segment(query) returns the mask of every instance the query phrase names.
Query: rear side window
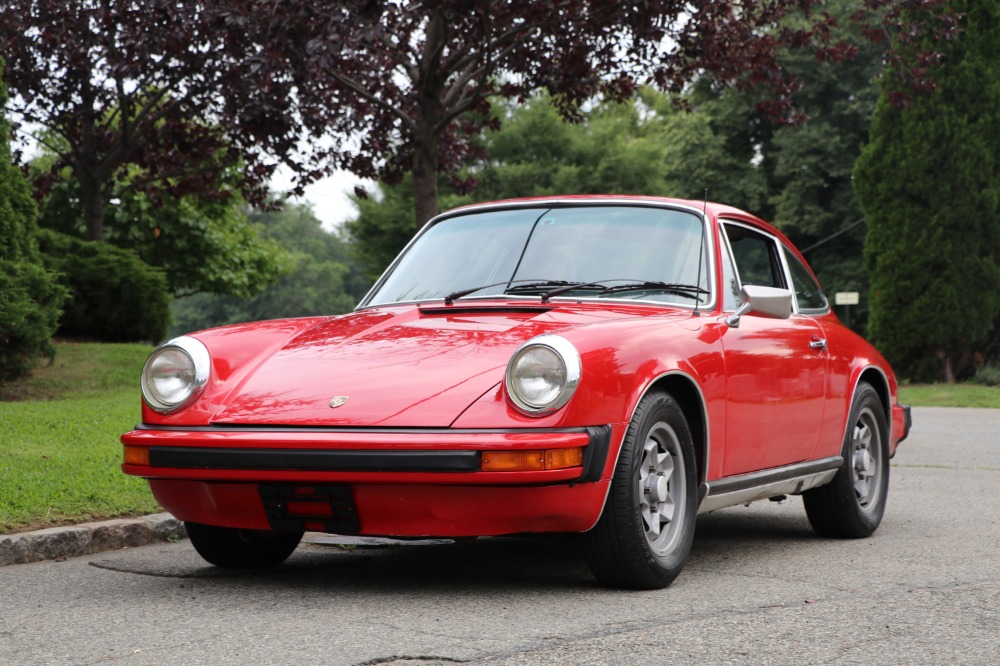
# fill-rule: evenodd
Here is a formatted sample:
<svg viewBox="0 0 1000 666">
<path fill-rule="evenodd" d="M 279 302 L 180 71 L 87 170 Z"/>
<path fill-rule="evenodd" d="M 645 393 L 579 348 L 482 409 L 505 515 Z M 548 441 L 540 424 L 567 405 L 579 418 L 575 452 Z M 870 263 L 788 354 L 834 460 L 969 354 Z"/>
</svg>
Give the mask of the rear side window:
<svg viewBox="0 0 1000 666">
<path fill-rule="evenodd" d="M 772 238 L 749 228 L 732 224 L 723 224 L 730 245 L 741 285 L 753 285 L 780 288 L 787 288 L 776 242 Z"/>
<path fill-rule="evenodd" d="M 791 252 L 784 248 L 785 255 L 790 272 L 798 311 L 807 314 L 813 314 L 822 313 L 828 310 L 829 305 L 825 295 L 804 264 Z"/>
</svg>

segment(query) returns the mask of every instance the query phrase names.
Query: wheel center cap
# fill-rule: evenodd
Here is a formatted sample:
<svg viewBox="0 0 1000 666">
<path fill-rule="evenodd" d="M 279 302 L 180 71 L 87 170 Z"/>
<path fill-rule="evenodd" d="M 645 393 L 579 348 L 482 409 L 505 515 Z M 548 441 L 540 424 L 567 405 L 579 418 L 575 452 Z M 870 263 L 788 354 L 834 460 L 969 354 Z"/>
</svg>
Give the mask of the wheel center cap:
<svg viewBox="0 0 1000 666">
<path fill-rule="evenodd" d="M 867 450 L 859 450 L 855 456 L 855 470 L 865 476 L 869 475 L 872 465 L 872 459 Z"/>
<path fill-rule="evenodd" d="M 661 475 L 656 475 L 650 479 L 649 484 L 650 495 L 653 500 L 658 503 L 664 502 L 668 498 L 667 487 L 667 481 L 665 477 Z"/>
</svg>

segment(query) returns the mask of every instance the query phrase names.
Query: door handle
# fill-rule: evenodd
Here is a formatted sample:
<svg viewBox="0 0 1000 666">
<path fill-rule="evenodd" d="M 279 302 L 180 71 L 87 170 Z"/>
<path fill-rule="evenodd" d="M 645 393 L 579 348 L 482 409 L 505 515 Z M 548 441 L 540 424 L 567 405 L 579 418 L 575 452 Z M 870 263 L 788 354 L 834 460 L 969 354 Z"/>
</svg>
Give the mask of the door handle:
<svg viewBox="0 0 1000 666">
<path fill-rule="evenodd" d="M 827 347 L 827 339 L 823 338 L 814 337 L 809 344 L 810 348 L 818 350 L 825 350 Z"/>
</svg>

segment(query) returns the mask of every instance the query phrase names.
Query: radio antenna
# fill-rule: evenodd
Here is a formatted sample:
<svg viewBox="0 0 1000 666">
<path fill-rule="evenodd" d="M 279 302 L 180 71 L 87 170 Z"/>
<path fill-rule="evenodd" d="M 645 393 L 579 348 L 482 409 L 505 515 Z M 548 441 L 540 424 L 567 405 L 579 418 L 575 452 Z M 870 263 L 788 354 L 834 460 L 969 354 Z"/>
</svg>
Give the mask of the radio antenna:
<svg viewBox="0 0 1000 666">
<path fill-rule="evenodd" d="M 705 231 L 708 224 L 707 209 L 708 188 L 704 188 L 703 213 L 703 220 L 701 230 L 701 237 L 699 245 L 698 270 L 697 275 L 695 296 L 696 300 L 696 304 L 693 313 L 694 316 L 700 316 L 699 308 L 701 303 L 701 296 L 700 291 L 701 287 L 700 282 L 701 277 L 704 252 L 705 236 Z"/>
</svg>

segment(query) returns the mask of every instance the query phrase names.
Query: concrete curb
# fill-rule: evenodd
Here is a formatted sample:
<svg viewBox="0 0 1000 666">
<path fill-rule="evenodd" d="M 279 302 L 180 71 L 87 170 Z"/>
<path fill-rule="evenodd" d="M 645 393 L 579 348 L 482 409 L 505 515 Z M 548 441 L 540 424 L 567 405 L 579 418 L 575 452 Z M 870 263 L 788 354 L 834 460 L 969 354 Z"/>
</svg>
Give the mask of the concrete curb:
<svg viewBox="0 0 1000 666">
<path fill-rule="evenodd" d="M 66 558 L 143 545 L 187 537 L 182 523 L 166 512 L 133 519 L 124 519 L 87 523 L 73 526 L 50 528 L 31 532 L 0 535 L 0 566 Z"/>
</svg>

